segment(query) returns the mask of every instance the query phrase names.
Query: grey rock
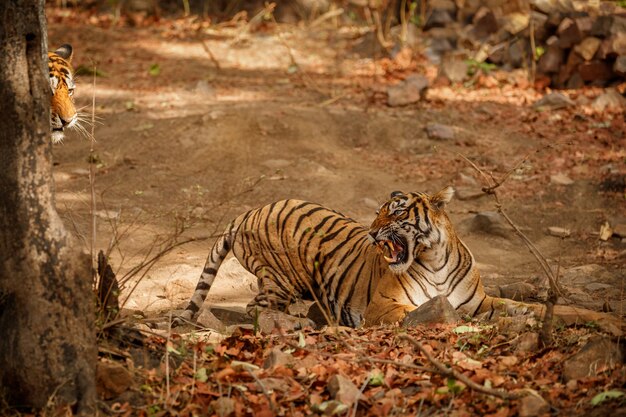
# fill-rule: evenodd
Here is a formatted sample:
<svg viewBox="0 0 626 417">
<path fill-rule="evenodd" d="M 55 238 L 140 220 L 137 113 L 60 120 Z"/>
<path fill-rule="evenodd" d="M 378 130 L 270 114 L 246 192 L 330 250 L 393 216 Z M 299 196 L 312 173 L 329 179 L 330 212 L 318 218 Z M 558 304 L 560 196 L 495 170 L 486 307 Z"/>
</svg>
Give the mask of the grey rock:
<svg viewBox="0 0 626 417">
<path fill-rule="evenodd" d="M 536 297 L 537 293 L 537 289 L 532 285 L 528 283 L 524 282 L 518 282 L 510 284 L 504 285 L 499 286 L 500 296 L 506 298 L 518 301 L 525 301 L 530 299 Z"/>
<path fill-rule="evenodd" d="M 529 394 L 521 398 L 519 404 L 518 413 L 519 417 L 533 417 L 541 415 L 550 411 L 550 407 L 549 403 L 540 396 L 536 391 L 532 390 L 527 390 Z"/>
<path fill-rule="evenodd" d="M 392 107 L 408 105 L 420 101 L 424 96 L 429 84 L 428 79 L 421 75 L 414 74 L 408 77 L 403 81 L 398 84 L 388 88 L 388 105 Z"/>
<path fill-rule="evenodd" d="M 458 56 L 452 55 L 446 55 L 442 60 L 439 70 L 441 74 L 447 78 L 453 83 L 457 83 L 462 82 L 467 78 L 468 66 L 464 59 Z"/>
<path fill-rule="evenodd" d="M 612 369 L 623 363 L 623 355 L 619 343 L 605 337 L 596 337 L 591 340 L 578 352 L 564 362 L 563 367 L 563 378 L 567 381 L 597 375 L 602 372 Z"/>
<path fill-rule="evenodd" d="M 596 111 L 601 112 L 608 109 L 617 110 L 622 109 L 626 107 L 626 98 L 620 94 L 617 90 L 611 89 L 597 97 L 591 104 L 592 108 Z"/>
<path fill-rule="evenodd" d="M 521 334 L 515 344 L 515 351 L 518 353 L 531 353 L 537 351 L 539 347 L 539 334 L 535 332 L 526 332 Z"/>
<path fill-rule="evenodd" d="M 293 317 L 293 316 L 277 311 L 264 310 L 260 312 L 257 321 L 259 330 L 263 334 L 271 334 L 275 328 L 279 328 L 283 331 L 290 331 L 299 330 L 305 327 L 315 325 L 310 319 L 306 318 Z"/>
<path fill-rule="evenodd" d="M 550 182 L 553 184 L 558 185 L 562 185 L 566 186 L 574 184 L 574 181 L 566 175 L 562 173 L 556 173 L 558 174 L 551 175 L 550 178 Z"/>
<path fill-rule="evenodd" d="M 133 379 L 131 374 L 123 365 L 112 362 L 98 361 L 96 368 L 96 387 L 99 397 L 105 400 L 109 400 L 117 397 L 126 391 L 133 384 Z"/>
<path fill-rule="evenodd" d="M 455 134 L 453 128 L 449 126 L 435 123 L 428 123 L 425 128 L 427 134 L 430 139 L 443 140 L 454 140 Z"/>
<path fill-rule="evenodd" d="M 342 403 L 350 406 L 363 397 L 358 387 L 349 379 L 339 374 L 333 376 L 329 379 L 327 388 L 332 398 Z"/>
<path fill-rule="evenodd" d="M 226 417 L 234 414 L 235 410 L 235 402 L 232 398 L 224 396 L 210 402 L 210 408 L 220 417 Z"/>
<path fill-rule="evenodd" d="M 575 102 L 568 97 L 561 93 L 553 92 L 546 95 L 537 101 L 533 104 L 533 108 L 540 111 L 547 110 L 555 110 L 575 105 Z"/>
<path fill-rule="evenodd" d="M 295 365 L 296 359 L 289 353 L 283 352 L 279 347 L 273 347 L 265 359 L 263 366 L 266 369 L 272 368 L 278 366 L 290 366 Z"/>
<path fill-rule="evenodd" d="M 591 60 L 594 56 L 598 50 L 602 42 L 601 39 L 594 37 L 587 37 L 579 44 L 574 47 L 574 51 L 580 55 L 587 61 Z"/>
<path fill-rule="evenodd" d="M 562 185 L 566 186 L 574 184 L 574 181 L 566 175 L 562 173 L 556 173 L 558 174 L 551 175 L 550 178 L 550 182 L 553 184 L 558 185 Z"/>
<path fill-rule="evenodd" d="M 613 67 L 613 70 L 617 73 L 621 75 L 626 75 L 626 55 L 622 55 L 617 57 Z"/>
<path fill-rule="evenodd" d="M 613 288 L 613 286 L 608 284 L 600 283 L 595 282 L 587 285 L 585 287 L 586 290 L 591 291 L 604 290 L 608 289 Z"/>
<path fill-rule="evenodd" d="M 548 227 L 547 232 L 552 236 L 558 237 L 562 238 L 571 236 L 571 232 L 569 229 L 558 227 L 553 227 Z"/>
<path fill-rule="evenodd" d="M 207 308 L 202 310 L 197 319 L 197 324 L 205 328 L 215 330 L 219 332 L 223 332 L 226 330 L 226 326 Z"/>
<path fill-rule="evenodd" d="M 552 73 L 557 73 L 560 69 L 563 62 L 564 56 L 564 52 L 561 48 L 554 46 L 549 46 L 544 54 L 540 57 L 537 68 L 539 72 L 547 74 Z"/>
<path fill-rule="evenodd" d="M 421 324 L 438 323 L 457 323 L 461 318 L 457 312 L 445 296 L 437 296 L 423 304 L 414 310 L 408 313 L 402 323 L 402 326 L 407 327 L 417 326 Z"/>
<path fill-rule="evenodd" d="M 484 212 L 479 212 L 471 218 L 463 222 L 463 226 L 471 233 L 484 233 L 504 237 L 510 237 L 512 229 L 510 227 L 499 213 L 490 211 L 486 211 Z"/>
</svg>

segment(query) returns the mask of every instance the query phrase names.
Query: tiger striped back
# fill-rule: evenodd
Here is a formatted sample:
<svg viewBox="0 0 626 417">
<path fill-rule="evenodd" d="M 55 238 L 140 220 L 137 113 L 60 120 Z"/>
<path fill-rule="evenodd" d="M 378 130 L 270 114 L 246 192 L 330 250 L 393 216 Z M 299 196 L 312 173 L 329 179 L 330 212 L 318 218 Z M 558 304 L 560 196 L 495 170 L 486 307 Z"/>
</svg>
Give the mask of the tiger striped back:
<svg viewBox="0 0 626 417">
<path fill-rule="evenodd" d="M 189 320 L 195 317 L 208 294 L 219 267 L 230 250 L 246 269 L 257 276 L 260 290 L 258 295 L 248 307 L 250 313 L 256 308 L 268 308 L 283 310 L 296 299 L 317 300 L 321 306 L 338 324 L 355 327 L 361 324 L 363 315 L 381 278 L 388 270 L 382 256 L 368 238 L 365 227 L 337 212 L 316 204 L 297 200 L 283 200 L 248 212 L 235 219 L 218 239 L 211 250 L 193 296 L 180 318 Z"/>
</svg>

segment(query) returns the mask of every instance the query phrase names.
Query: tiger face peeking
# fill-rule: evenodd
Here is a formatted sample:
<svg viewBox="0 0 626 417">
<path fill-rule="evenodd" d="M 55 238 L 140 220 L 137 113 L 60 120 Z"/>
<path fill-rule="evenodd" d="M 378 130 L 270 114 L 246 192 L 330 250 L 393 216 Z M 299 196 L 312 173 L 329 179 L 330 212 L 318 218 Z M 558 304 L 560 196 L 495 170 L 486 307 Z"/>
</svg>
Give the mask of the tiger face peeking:
<svg viewBox="0 0 626 417">
<path fill-rule="evenodd" d="M 64 138 L 64 128 L 73 128 L 77 126 L 78 116 L 74 103 L 73 97 L 75 86 L 72 68 L 70 64 L 73 53 L 72 47 L 68 44 L 64 44 L 53 52 L 48 52 L 48 63 L 50 82 L 52 93 L 50 112 L 51 139 L 53 143 L 60 143 Z"/>
</svg>

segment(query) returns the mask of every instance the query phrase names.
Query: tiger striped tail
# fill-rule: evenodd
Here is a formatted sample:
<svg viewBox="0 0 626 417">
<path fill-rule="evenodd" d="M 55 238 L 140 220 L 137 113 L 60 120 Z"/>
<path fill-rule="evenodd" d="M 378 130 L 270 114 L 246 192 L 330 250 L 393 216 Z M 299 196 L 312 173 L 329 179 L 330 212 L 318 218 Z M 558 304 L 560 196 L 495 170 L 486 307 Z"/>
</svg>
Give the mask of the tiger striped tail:
<svg viewBox="0 0 626 417">
<path fill-rule="evenodd" d="M 234 238 L 233 228 L 235 224 L 231 223 L 217 240 L 214 244 L 208 256 L 195 290 L 186 308 L 175 321 L 175 325 L 178 325 L 185 321 L 195 321 L 202 306 L 210 290 L 221 264 L 227 255 L 231 250 Z"/>
</svg>

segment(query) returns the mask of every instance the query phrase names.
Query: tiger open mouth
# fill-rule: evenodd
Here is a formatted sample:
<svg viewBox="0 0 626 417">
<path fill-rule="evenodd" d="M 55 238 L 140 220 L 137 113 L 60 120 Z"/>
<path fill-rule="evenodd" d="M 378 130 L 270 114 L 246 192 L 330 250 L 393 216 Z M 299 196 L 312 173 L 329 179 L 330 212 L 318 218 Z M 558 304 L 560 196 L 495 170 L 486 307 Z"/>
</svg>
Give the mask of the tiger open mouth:
<svg viewBox="0 0 626 417">
<path fill-rule="evenodd" d="M 383 240 L 377 242 L 377 246 L 381 251 L 385 260 L 390 264 L 398 264 L 406 262 L 406 253 L 405 246 L 401 243 L 389 240 Z"/>
</svg>

